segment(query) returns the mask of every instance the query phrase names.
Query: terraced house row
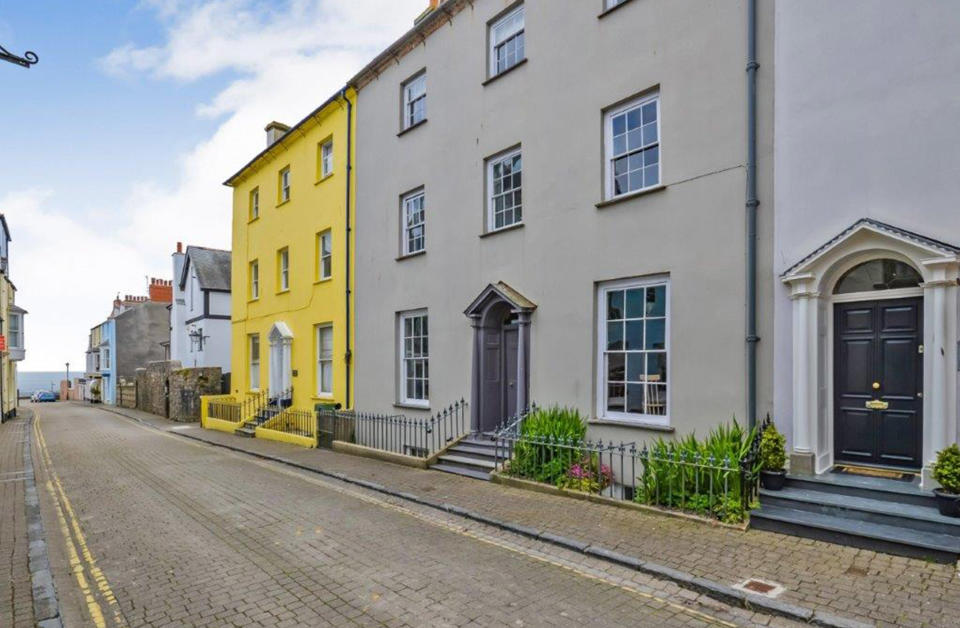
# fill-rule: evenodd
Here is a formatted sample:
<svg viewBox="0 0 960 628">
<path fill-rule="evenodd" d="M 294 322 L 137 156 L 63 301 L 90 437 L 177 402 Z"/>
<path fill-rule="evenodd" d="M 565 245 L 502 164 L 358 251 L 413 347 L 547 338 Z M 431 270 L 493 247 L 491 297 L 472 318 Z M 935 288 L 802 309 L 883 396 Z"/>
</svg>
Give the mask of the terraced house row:
<svg viewBox="0 0 960 628">
<path fill-rule="evenodd" d="M 960 50 L 949 28 L 957 19 L 950 3 L 934 2 L 917 11 L 898 2 L 742 1 L 605 0 L 449 0 L 433 1 L 414 26 L 319 107 L 293 126 L 267 125 L 267 147 L 225 183 L 233 188 L 232 397 L 310 412 L 319 403 L 406 419 L 434 416 L 462 398 L 469 409 L 458 432 L 491 434 L 533 403 L 574 407 L 585 417 L 587 439 L 642 444 L 706 431 L 734 417 L 749 424 L 769 415 L 787 438 L 790 469 L 825 481 L 840 466 L 880 469 L 915 477 L 916 491 L 934 486 L 929 472 L 936 453 L 958 439 L 958 255 L 960 251 L 960 186 L 955 149 L 960 130 L 940 123 L 958 114 Z"/>
</svg>

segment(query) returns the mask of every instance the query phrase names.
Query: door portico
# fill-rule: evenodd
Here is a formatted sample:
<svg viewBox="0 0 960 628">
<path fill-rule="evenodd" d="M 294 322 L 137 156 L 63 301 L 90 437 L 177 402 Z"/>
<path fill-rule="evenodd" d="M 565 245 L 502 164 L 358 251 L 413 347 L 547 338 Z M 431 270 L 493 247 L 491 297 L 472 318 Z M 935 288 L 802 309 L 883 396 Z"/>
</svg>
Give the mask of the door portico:
<svg viewBox="0 0 960 628">
<path fill-rule="evenodd" d="M 268 335 L 269 349 L 269 394 L 271 398 L 276 397 L 284 393 L 289 394 L 291 389 L 292 370 L 291 365 L 291 353 L 293 338 L 293 334 L 288 325 L 282 321 L 278 321 L 272 327 Z"/>
<path fill-rule="evenodd" d="M 930 483 L 929 468 L 937 451 L 957 441 L 957 286 L 960 248 L 870 219 L 862 219 L 786 271 L 781 280 L 789 287 L 792 304 L 792 365 L 793 369 L 791 455 L 791 470 L 802 473 L 820 473 L 829 469 L 835 462 L 837 415 L 836 393 L 838 370 L 848 366 L 838 364 L 835 349 L 838 335 L 842 335 L 834 316 L 838 304 L 916 298 L 923 319 L 917 322 L 921 368 L 917 406 L 922 415 L 922 441 L 920 445 L 924 486 Z M 894 283 L 888 286 L 869 286 L 862 292 L 835 294 L 838 283 L 848 272 L 872 260 L 889 260 L 914 270 L 921 278 L 917 285 L 906 288 Z"/>
</svg>

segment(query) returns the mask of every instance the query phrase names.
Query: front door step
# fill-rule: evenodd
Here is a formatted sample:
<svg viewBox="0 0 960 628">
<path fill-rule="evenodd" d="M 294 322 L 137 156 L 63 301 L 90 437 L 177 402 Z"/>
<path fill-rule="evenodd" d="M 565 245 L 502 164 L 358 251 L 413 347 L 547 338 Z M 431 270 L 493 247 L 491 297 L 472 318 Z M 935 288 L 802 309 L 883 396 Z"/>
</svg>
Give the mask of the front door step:
<svg viewBox="0 0 960 628">
<path fill-rule="evenodd" d="M 470 437 L 465 438 L 438 457 L 437 462 L 431 465 L 431 469 L 478 479 L 489 481 L 491 473 L 496 467 L 498 448 L 502 458 L 504 450 L 501 446 L 499 449 L 494 441 L 480 437 Z"/>
<path fill-rule="evenodd" d="M 955 562 L 960 554 L 960 519 L 941 516 L 936 507 L 932 494 L 913 484 L 895 480 L 828 474 L 823 476 L 789 476 L 782 491 L 760 491 L 760 508 L 750 513 L 750 527 L 888 553 L 943 562 Z"/>
</svg>

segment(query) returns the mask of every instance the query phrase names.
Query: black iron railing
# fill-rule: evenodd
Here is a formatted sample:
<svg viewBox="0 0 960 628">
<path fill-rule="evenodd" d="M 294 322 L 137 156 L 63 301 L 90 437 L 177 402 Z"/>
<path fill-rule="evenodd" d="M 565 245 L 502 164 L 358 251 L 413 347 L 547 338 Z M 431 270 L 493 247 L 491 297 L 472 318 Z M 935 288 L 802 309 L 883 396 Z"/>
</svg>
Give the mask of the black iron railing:
<svg viewBox="0 0 960 628">
<path fill-rule="evenodd" d="M 314 413 L 310 411 L 287 408 L 278 409 L 273 408 L 268 411 L 273 415 L 257 427 L 283 433 L 315 439 L 317 426 Z"/>
<path fill-rule="evenodd" d="M 404 415 L 392 415 L 327 409 L 317 411 L 317 431 L 319 447 L 332 447 L 333 440 L 342 441 L 384 451 L 422 458 L 426 458 L 443 449 L 451 443 L 469 432 L 469 418 L 466 414 L 467 404 L 463 399 L 426 418 L 411 418 Z"/>
<path fill-rule="evenodd" d="M 729 523 L 741 523 L 756 500 L 759 486 L 758 442 L 769 420 L 747 435 L 743 455 L 713 456 L 687 452 L 658 445 L 640 448 L 634 443 L 619 443 L 524 435 L 509 423 L 495 437 L 496 470 L 510 476 L 620 500 L 625 500 L 687 512 Z"/>
</svg>

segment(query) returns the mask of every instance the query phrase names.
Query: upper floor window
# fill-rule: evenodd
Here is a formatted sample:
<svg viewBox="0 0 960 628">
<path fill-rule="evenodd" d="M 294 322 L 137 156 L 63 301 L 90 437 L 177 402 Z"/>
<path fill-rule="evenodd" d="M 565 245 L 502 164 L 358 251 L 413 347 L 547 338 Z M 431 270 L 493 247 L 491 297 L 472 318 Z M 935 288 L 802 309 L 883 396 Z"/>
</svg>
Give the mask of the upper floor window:
<svg viewBox="0 0 960 628">
<path fill-rule="evenodd" d="M 425 120 L 426 118 L 426 74 L 422 73 L 408 81 L 403 85 L 403 128 L 407 129 Z"/>
<path fill-rule="evenodd" d="M 605 153 L 606 189 L 607 199 L 660 185 L 660 167 L 659 93 L 634 100 L 605 114 Z"/>
<path fill-rule="evenodd" d="M 332 275 L 332 234 L 329 229 L 317 235 L 317 248 L 318 264 L 317 268 L 318 280 L 329 279 Z"/>
<path fill-rule="evenodd" d="M 290 168 L 288 165 L 279 172 L 279 203 L 287 202 L 290 198 Z"/>
<path fill-rule="evenodd" d="M 598 384 L 599 417 L 611 419 L 637 420 L 668 425 L 668 373 L 669 331 L 668 282 L 662 279 L 652 280 L 627 280 L 601 284 L 598 289 Z"/>
<path fill-rule="evenodd" d="M 403 254 L 408 255 L 420 252 L 425 250 L 425 193 L 421 190 L 405 195 L 402 199 L 402 210 L 403 232 L 402 236 Z"/>
<path fill-rule="evenodd" d="M 320 178 L 324 178 L 333 174 L 334 162 L 333 140 L 331 139 L 323 143 L 320 148 L 320 161 L 321 165 L 320 172 Z"/>
<path fill-rule="evenodd" d="M 316 327 L 317 357 L 317 365 L 316 369 L 317 385 L 317 394 L 323 396 L 329 396 L 333 394 L 333 327 L 329 325 L 319 325 Z"/>
<path fill-rule="evenodd" d="M 254 300 L 259 298 L 259 265 L 257 259 L 249 263 L 250 284 L 249 288 L 250 292 L 250 299 Z"/>
<path fill-rule="evenodd" d="M 516 65 L 525 59 L 525 36 L 524 32 L 525 20 L 524 6 L 522 5 L 494 22 L 489 26 L 490 66 L 491 77 L 497 75 Z"/>
<path fill-rule="evenodd" d="M 8 331 L 10 348 L 19 349 L 23 348 L 22 325 L 22 315 L 11 313 L 9 316 Z"/>
<path fill-rule="evenodd" d="M 289 290 L 289 249 L 286 247 L 278 251 L 278 290 L 281 292 Z"/>
<path fill-rule="evenodd" d="M 101 350 L 102 354 L 102 368 L 107 369 L 111 369 L 111 363 L 110 348 L 104 348 Z"/>
<path fill-rule="evenodd" d="M 259 188 L 257 187 L 250 191 L 249 206 L 249 220 L 256 220 L 259 216 Z"/>
<path fill-rule="evenodd" d="M 493 231 L 522 222 L 522 160 L 521 151 L 518 149 L 489 160 L 487 166 L 488 197 L 487 204 L 487 231 Z"/>
</svg>

